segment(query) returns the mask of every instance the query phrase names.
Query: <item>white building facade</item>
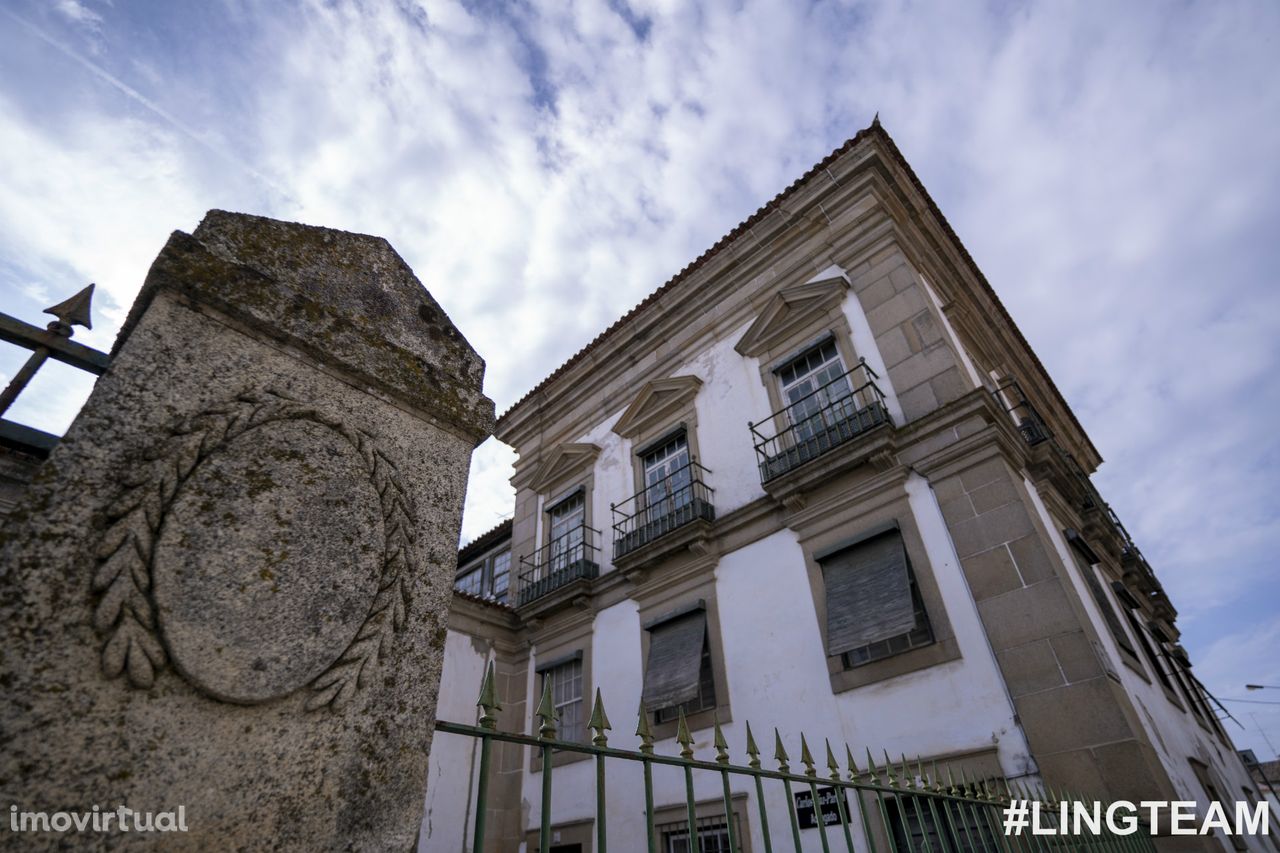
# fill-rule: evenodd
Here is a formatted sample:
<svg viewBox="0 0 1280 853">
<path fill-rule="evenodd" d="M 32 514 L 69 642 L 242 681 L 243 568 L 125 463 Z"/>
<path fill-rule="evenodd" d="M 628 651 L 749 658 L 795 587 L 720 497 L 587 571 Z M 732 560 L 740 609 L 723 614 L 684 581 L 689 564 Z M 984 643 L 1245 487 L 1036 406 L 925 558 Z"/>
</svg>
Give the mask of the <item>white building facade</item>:
<svg viewBox="0 0 1280 853">
<path fill-rule="evenodd" d="M 844 145 L 578 353 L 499 419 L 497 436 L 518 451 L 514 518 L 462 551 L 437 716 L 471 724 L 483 672 L 495 664 L 500 730 L 537 734 L 534 710 L 549 683 L 562 739 L 581 740 L 597 689 L 614 724 L 609 743 L 634 749 L 636 712 L 642 705 L 660 752 L 676 754 L 676 717 L 683 710 L 700 757 L 710 757 L 714 722 L 742 762 L 747 720 L 767 755 L 775 726 L 793 757 L 801 739 L 914 760 L 972 778 L 1051 784 L 1109 799 L 1247 800 L 1258 795 L 1177 642 L 1176 614 L 1143 557 L 1087 478 L 1102 460 L 1034 354 L 885 131 L 875 123 Z M 440 733 L 435 740 L 420 851 L 468 851 L 476 812 L 476 743 L 465 737 Z M 535 850 L 542 789 L 539 760 L 530 747 L 499 744 L 487 801 L 488 850 Z M 553 850 L 595 849 L 595 766 L 582 756 L 560 751 L 554 769 Z M 718 777 L 696 778 L 701 850 L 727 850 L 725 824 L 732 819 L 742 850 L 766 850 L 754 788 L 735 782 L 733 816 L 726 816 Z M 608 838 L 612 850 L 645 850 L 644 794 L 638 769 L 608 776 Z M 663 851 L 688 850 L 684 777 L 658 770 L 653 818 Z M 1160 838 L 1166 849 L 1272 849 L 1267 839 Z M 788 825 L 790 804 L 779 791 L 765 801 L 774 833 Z M 923 830 L 896 816 L 881 835 Z M 807 829 L 804 849 L 819 849 L 816 829 Z"/>
</svg>

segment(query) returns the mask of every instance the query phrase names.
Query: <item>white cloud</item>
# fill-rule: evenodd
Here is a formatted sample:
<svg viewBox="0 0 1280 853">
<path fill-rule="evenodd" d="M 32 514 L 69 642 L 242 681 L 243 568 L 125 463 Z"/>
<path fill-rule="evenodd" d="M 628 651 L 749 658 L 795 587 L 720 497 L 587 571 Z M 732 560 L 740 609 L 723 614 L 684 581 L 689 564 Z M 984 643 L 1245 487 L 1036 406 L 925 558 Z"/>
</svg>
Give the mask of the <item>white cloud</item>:
<svg viewBox="0 0 1280 853">
<path fill-rule="evenodd" d="M 1273 235 L 1280 220 L 1280 90 L 1275 87 L 1280 6 L 1247 1 L 1166 9 L 1136 6 L 841 3 L 631 3 L 627 18 L 607 4 L 404 3 L 224 5 L 229 36 L 171 45 L 172 54 L 115 33 L 114 12 L 103 20 L 93 67 L 22 42 L 29 79 L 52 78 L 83 100 L 35 102 L 11 74 L 0 78 L 0 201 L 0 246 L 13 270 L 0 267 L 0 285 L 38 309 L 19 289 L 36 282 L 55 295 L 96 279 L 120 316 L 170 229 L 192 227 L 206 208 L 220 206 L 379 234 L 395 244 L 488 362 L 487 391 L 504 407 L 858 128 L 877 111 L 967 244 L 1108 459 L 1098 478 L 1180 606 L 1189 640 L 1206 645 L 1236 618 L 1260 626 L 1264 616 L 1232 609 L 1280 591 L 1271 555 L 1280 543 L 1280 512 L 1273 489 L 1280 458 L 1276 263 Z M 510 511 L 509 452 L 489 444 L 476 456 L 464 535 L 479 534 Z"/>
</svg>

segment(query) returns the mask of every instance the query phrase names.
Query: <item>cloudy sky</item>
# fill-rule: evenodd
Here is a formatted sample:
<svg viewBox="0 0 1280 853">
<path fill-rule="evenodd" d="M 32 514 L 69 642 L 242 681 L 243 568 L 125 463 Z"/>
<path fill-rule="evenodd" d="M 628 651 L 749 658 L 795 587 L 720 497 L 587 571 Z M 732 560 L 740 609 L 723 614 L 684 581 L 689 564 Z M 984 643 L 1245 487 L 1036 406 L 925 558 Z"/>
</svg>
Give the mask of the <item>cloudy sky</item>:
<svg viewBox="0 0 1280 853">
<path fill-rule="evenodd" d="M 1275 3 L 846 3 L 584 0 L 580 2 L 154 2 L 119 0 L 0 0 L 0 310 L 28 319 L 92 280 L 100 287 L 92 331 L 76 336 L 105 350 L 168 232 L 193 229 L 207 208 L 224 208 L 381 235 L 390 239 L 489 363 L 486 389 L 501 409 L 877 113 L 960 234 L 1108 460 L 1096 478 L 1164 580 L 1200 675 L 1219 696 L 1280 703 L 1280 690 L 1245 694 L 1246 680 L 1280 685 L 1280 382 L 1280 156 L 1280 6 Z M 88 377 L 54 364 L 9 416 L 60 433 L 90 389 Z M 510 452 L 490 442 L 477 456 L 463 533 L 473 537 L 508 513 Z M 1259 727 L 1280 746 L 1280 704 L 1235 704 L 1233 738 L 1270 756 Z M 0 347 L 0 379 L 13 374 L 24 354 Z"/>
</svg>

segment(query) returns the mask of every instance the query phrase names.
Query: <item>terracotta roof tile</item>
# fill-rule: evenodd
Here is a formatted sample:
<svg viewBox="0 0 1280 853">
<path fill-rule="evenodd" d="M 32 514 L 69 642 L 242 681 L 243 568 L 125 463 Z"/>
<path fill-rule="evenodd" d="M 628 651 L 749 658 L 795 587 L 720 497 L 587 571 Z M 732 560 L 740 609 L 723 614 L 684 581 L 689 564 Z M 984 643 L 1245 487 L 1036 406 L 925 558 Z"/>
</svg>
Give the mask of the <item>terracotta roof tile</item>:
<svg viewBox="0 0 1280 853">
<path fill-rule="evenodd" d="M 465 546 L 459 549 L 458 556 L 458 565 L 460 566 L 482 553 L 497 545 L 504 539 L 509 539 L 511 535 L 512 519 L 506 519 L 484 533 L 476 537 Z"/>
</svg>

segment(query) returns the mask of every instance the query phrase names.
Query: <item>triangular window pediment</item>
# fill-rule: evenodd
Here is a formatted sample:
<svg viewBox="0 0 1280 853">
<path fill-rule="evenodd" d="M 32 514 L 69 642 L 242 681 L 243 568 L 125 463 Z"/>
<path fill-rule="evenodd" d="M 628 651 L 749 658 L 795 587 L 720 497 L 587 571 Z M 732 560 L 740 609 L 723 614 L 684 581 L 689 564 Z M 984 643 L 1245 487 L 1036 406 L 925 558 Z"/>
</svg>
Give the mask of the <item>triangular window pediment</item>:
<svg viewBox="0 0 1280 853">
<path fill-rule="evenodd" d="M 845 298 L 849 285 L 842 274 L 836 273 L 819 280 L 784 288 L 773 296 L 735 346 L 735 350 L 746 357 L 757 357 L 789 338 L 798 330 L 814 322 Z"/>
<path fill-rule="evenodd" d="M 687 375 L 651 381 L 643 387 L 612 429 L 617 434 L 625 438 L 632 438 L 664 424 L 680 414 L 694 398 L 702 385 L 702 380 L 695 376 Z"/>
<path fill-rule="evenodd" d="M 538 466 L 529 484 L 533 490 L 540 492 L 565 482 L 583 477 L 593 466 L 601 451 L 597 445 L 588 443 L 569 443 L 558 446 L 544 462 Z"/>
</svg>

